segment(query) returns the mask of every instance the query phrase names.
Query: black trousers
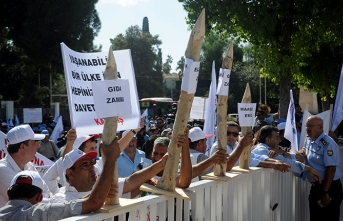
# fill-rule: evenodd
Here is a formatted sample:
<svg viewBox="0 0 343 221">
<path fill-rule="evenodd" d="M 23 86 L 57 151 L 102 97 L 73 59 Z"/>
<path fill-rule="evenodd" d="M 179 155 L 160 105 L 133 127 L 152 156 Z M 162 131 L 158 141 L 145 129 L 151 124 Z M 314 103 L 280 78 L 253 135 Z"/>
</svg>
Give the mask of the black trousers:
<svg viewBox="0 0 343 221">
<path fill-rule="evenodd" d="M 323 188 L 322 190 L 322 185 L 317 182 L 312 184 L 312 185 L 308 199 L 309 200 L 310 216 L 310 220 L 313 221 L 322 221 L 326 220 L 335 221 L 339 221 L 340 215 L 340 207 L 342 199 L 342 185 L 340 179 L 339 179 L 332 182 L 328 192 L 330 197 L 332 200 L 329 205 L 325 207 L 321 207 L 318 203 L 322 194 Z"/>
</svg>

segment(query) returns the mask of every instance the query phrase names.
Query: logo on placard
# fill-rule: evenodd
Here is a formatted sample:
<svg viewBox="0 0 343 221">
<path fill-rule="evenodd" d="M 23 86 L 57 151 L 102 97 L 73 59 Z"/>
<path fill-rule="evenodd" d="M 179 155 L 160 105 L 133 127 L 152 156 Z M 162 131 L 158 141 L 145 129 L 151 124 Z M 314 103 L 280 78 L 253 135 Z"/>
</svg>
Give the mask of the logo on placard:
<svg viewBox="0 0 343 221">
<path fill-rule="evenodd" d="M 97 126 L 98 125 L 104 125 L 105 122 L 103 118 L 94 118 L 94 120 Z M 118 123 L 122 125 L 124 124 L 124 119 L 122 118 L 118 118 Z"/>
</svg>

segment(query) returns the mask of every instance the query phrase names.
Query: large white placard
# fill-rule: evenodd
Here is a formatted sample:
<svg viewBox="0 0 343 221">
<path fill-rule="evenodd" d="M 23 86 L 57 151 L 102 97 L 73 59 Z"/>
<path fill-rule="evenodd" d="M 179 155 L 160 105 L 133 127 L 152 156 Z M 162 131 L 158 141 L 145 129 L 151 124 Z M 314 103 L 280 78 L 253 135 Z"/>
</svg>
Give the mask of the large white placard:
<svg viewBox="0 0 343 221">
<path fill-rule="evenodd" d="M 42 108 L 25 108 L 23 109 L 24 123 L 41 123 L 42 121 Z"/>
<path fill-rule="evenodd" d="M 205 113 L 206 98 L 198 97 L 194 97 L 190 113 L 190 118 L 193 119 L 204 119 Z"/>
<path fill-rule="evenodd" d="M 256 103 L 238 103 L 238 107 L 239 123 L 241 127 L 244 126 L 254 126 L 255 119 L 255 115 Z"/>
<path fill-rule="evenodd" d="M 92 82 L 93 94 L 94 102 L 97 115 L 101 118 L 112 117 L 116 116 L 121 117 L 130 116 L 132 112 L 131 106 L 130 95 L 129 83 L 127 79 L 118 79 L 116 80 L 109 80 L 94 82 Z"/>
<path fill-rule="evenodd" d="M 89 134 L 102 133 L 104 123 L 104 119 L 98 117 L 95 111 L 95 106 L 93 98 L 93 92 L 91 82 L 104 80 L 103 73 L 105 69 L 107 60 L 108 52 L 87 53 L 82 53 L 76 52 L 67 47 L 64 43 L 61 43 L 61 47 L 68 95 L 68 100 L 70 108 L 70 116 L 72 127 L 76 129 L 78 135 L 84 135 Z M 118 74 L 118 79 L 127 79 L 129 82 L 132 113 L 130 117 L 118 117 L 118 131 L 137 128 L 139 127 L 140 119 L 140 114 L 136 84 L 130 50 L 121 50 L 119 51 L 114 51 L 114 56 L 116 61 Z"/>
</svg>

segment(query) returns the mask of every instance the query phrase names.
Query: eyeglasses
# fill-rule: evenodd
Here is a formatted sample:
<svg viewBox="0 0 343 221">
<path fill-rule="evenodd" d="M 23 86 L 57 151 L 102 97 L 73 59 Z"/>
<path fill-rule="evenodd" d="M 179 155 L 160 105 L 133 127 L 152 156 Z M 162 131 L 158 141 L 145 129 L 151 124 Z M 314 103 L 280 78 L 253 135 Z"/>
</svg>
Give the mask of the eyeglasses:
<svg viewBox="0 0 343 221">
<path fill-rule="evenodd" d="M 231 135 L 235 137 L 238 137 L 239 133 L 237 132 L 233 132 L 227 131 L 227 136 L 230 136 Z"/>
<path fill-rule="evenodd" d="M 315 126 L 321 126 L 317 124 L 318 125 L 310 124 L 306 124 L 307 129 L 308 128 L 311 128 Z"/>
</svg>

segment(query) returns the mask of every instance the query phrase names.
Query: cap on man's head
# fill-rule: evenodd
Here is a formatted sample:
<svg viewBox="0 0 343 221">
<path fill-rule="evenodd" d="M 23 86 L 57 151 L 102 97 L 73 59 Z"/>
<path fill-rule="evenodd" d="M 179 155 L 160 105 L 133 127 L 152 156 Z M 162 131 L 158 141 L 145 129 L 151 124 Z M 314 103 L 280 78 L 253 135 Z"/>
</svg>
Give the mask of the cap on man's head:
<svg viewBox="0 0 343 221">
<path fill-rule="evenodd" d="M 149 129 L 152 130 L 158 129 L 157 128 L 155 124 L 151 124 Z"/>
<path fill-rule="evenodd" d="M 41 134 L 48 135 L 49 135 L 49 131 L 47 130 L 43 130 L 42 129 Z"/>
<path fill-rule="evenodd" d="M 31 171 L 25 170 L 20 172 L 16 175 L 15 175 L 11 182 L 10 187 L 11 187 L 17 184 L 27 184 L 35 186 L 43 190 L 43 186 L 44 186 L 43 180 L 37 171 Z"/>
<path fill-rule="evenodd" d="M 188 136 L 191 142 L 193 142 L 207 138 L 211 137 L 212 136 L 214 135 L 212 134 L 206 134 L 200 129 L 202 128 L 197 127 L 193 127 L 193 128 L 189 130 L 189 134 Z"/>
<path fill-rule="evenodd" d="M 279 131 L 284 130 L 285 130 L 286 123 L 284 122 L 282 122 L 278 124 L 277 127 Z"/>
<path fill-rule="evenodd" d="M 100 137 L 100 135 L 99 134 L 96 134 L 92 135 L 84 135 L 78 136 L 76 140 L 75 140 L 73 145 L 73 149 L 78 149 L 81 145 L 82 144 L 93 138 L 95 139 L 99 139 Z"/>
<path fill-rule="evenodd" d="M 20 125 L 11 129 L 7 134 L 7 139 L 10 145 L 11 144 L 17 144 L 23 142 L 27 140 L 42 140 L 46 137 L 45 136 L 44 134 L 35 134 L 32 129 L 29 125 Z"/>
<path fill-rule="evenodd" d="M 65 171 L 71 167 L 78 161 L 85 157 L 89 157 L 92 160 L 96 158 L 97 156 L 97 152 L 95 151 L 91 151 L 87 153 L 84 153 L 83 151 L 76 149 L 72 150 L 72 151 L 65 155 L 65 157 L 62 162 L 63 163 L 64 171 Z"/>
<path fill-rule="evenodd" d="M 161 132 L 161 136 L 166 137 L 169 132 L 172 132 L 172 129 L 170 128 L 166 128 L 168 129 L 165 129 Z"/>
</svg>

